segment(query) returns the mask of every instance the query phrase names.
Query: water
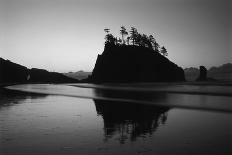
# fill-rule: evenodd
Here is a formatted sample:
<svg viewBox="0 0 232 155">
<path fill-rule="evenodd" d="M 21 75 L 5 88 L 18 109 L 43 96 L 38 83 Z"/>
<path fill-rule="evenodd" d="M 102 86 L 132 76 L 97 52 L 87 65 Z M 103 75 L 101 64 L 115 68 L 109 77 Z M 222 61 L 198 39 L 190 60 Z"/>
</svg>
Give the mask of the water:
<svg viewBox="0 0 232 155">
<path fill-rule="evenodd" d="M 99 90 L 100 89 L 66 87 L 65 85 L 22 85 L 13 87 L 31 92 L 40 92 L 40 94 L 17 92 L 10 90 L 1 90 L 0 97 L 0 154 L 6 155 L 11 154 L 24 155 L 31 154 L 35 155 L 66 154 L 153 154 L 232 154 L 232 114 L 225 111 L 231 98 L 227 96 L 215 96 L 199 95 L 179 94 L 155 93 L 139 95 L 132 92 L 124 93 Z M 218 100 L 213 102 L 216 106 L 207 110 L 193 110 L 197 108 L 191 106 L 187 109 L 171 102 L 182 102 L 181 105 L 186 104 L 186 102 L 199 102 L 206 109 L 212 100 Z M 222 109 L 217 110 L 219 100 L 224 104 Z M 145 99 L 147 104 L 137 104 Z M 150 104 L 154 102 L 159 104 Z"/>
<path fill-rule="evenodd" d="M 219 111 L 232 112 L 232 93 L 232 86 L 206 86 L 184 85 L 158 84 L 148 87 L 145 84 L 137 86 L 130 86 L 132 87 L 125 86 L 121 87 L 117 86 L 95 85 L 87 84 L 73 84 L 69 85 L 67 84 L 63 85 L 41 84 L 34 84 L 32 85 L 28 84 L 26 85 L 18 85 L 6 87 L 9 89 L 22 91 L 26 92 L 44 94 L 56 95 L 69 96 L 83 98 L 97 99 L 115 101 L 119 101 L 151 105 L 156 105 L 170 107 L 187 108 L 198 109 L 215 110 Z"/>
</svg>

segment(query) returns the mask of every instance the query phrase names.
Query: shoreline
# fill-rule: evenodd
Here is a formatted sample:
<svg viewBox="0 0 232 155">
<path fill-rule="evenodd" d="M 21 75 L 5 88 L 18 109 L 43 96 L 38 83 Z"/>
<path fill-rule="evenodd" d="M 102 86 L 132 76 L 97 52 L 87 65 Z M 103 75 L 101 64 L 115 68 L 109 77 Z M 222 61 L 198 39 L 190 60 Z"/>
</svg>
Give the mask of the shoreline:
<svg viewBox="0 0 232 155">
<path fill-rule="evenodd" d="M 92 89 L 89 84 L 90 89 L 86 89 L 88 85 L 86 84 L 82 84 L 82 88 L 79 83 L 79 88 L 74 88 L 78 85 L 65 84 L 55 85 L 43 84 L 39 85 L 40 84 L 32 86 L 27 87 L 27 85 L 15 86 L 3 88 L 14 94 L 11 90 L 18 92 L 33 94 L 48 95 L 54 95 L 71 97 L 75 97 L 87 99 L 92 99 L 108 101 L 115 101 L 133 103 L 140 104 L 144 104 L 158 106 L 166 106 L 176 108 L 184 108 L 193 109 L 208 110 L 215 111 L 232 112 L 231 101 L 232 93 L 232 87 L 209 87 L 211 86 L 201 87 L 187 86 L 187 87 L 179 85 L 173 86 L 162 86 L 151 89 L 147 89 L 141 88 L 137 89 L 136 87 L 112 87 L 101 85 L 93 85 Z M 158 100 L 163 96 L 161 95 L 168 97 L 168 104 L 164 104 Z M 207 104 L 200 104 L 201 99 L 205 103 L 207 100 Z M 189 100 L 194 102 L 189 103 Z M 90 90 L 92 91 L 86 91 Z"/>
<path fill-rule="evenodd" d="M 123 83 L 93 83 L 79 82 L 77 83 L 81 85 L 85 84 L 92 85 L 98 85 L 115 86 L 143 86 L 147 87 L 152 86 L 172 85 L 188 85 L 211 86 L 232 86 L 232 81 L 186 81 L 184 82 L 141 82 Z M 74 82 L 68 83 L 55 83 L 49 82 L 51 83 L 41 82 L 34 82 L 26 83 L 28 82 L 23 83 L 19 82 L 14 82 L 16 83 L 0 83 L 0 88 L 1 88 L 14 85 L 27 84 L 78 84 L 76 83 L 72 83 Z"/>
</svg>

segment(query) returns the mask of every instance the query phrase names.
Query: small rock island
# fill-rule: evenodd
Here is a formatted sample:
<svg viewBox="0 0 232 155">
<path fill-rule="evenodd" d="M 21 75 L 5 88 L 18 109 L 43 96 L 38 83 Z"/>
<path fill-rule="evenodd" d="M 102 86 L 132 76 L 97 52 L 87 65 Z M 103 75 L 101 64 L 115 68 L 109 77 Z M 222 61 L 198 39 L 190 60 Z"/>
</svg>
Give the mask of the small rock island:
<svg viewBox="0 0 232 155">
<path fill-rule="evenodd" d="M 130 33 L 131 35 L 125 39 L 124 38 L 128 33 L 123 25 L 120 32 L 122 39 L 114 37 L 113 35 L 109 33 L 109 29 L 105 29 L 106 35 L 105 47 L 103 53 L 97 57 L 96 63 L 91 76 L 87 80 L 88 82 L 99 83 L 104 83 L 108 82 L 113 83 L 148 82 L 176 82 L 185 81 L 184 70 L 168 59 L 166 57 L 168 53 L 164 46 L 160 48 L 160 45 L 156 41 L 152 35 L 146 36 L 148 35 L 138 33 L 137 29 L 132 27 Z"/>
</svg>

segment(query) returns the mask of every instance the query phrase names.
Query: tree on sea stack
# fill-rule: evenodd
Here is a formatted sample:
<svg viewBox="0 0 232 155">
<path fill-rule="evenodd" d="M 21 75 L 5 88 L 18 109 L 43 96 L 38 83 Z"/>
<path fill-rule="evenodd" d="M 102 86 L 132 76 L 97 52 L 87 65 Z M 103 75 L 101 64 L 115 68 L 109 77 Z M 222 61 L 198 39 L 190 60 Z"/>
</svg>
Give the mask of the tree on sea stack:
<svg viewBox="0 0 232 155">
<path fill-rule="evenodd" d="M 122 35 L 122 41 L 124 45 L 125 43 L 124 36 L 129 34 L 127 33 L 129 32 L 127 32 L 125 27 L 123 26 L 121 26 L 120 34 Z"/>
<path fill-rule="evenodd" d="M 111 34 L 107 34 L 105 38 L 106 40 L 105 44 L 108 44 L 115 45 L 115 39 L 113 35 Z"/>
<path fill-rule="evenodd" d="M 162 45 L 160 52 L 163 56 L 167 56 L 168 54 L 168 53 L 165 47 L 163 46 Z"/>
<path fill-rule="evenodd" d="M 108 34 L 110 31 L 110 29 L 106 28 L 103 30 Z"/>
<path fill-rule="evenodd" d="M 130 38 L 132 40 L 132 44 L 135 45 L 135 39 L 138 33 L 136 28 L 132 27 L 131 26 L 130 35 L 131 33 Z"/>
<path fill-rule="evenodd" d="M 154 44 L 153 47 L 154 45 L 154 50 L 155 52 L 159 52 L 160 45 L 155 41 L 154 40 Z"/>
<path fill-rule="evenodd" d="M 139 46 L 143 47 L 148 48 L 156 52 L 162 54 L 160 55 L 167 56 L 168 54 L 167 50 L 163 45 L 160 49 L 160 45 L 159 44 L 153 36 L 153 35 L 140 34 L 135 27 L 131 27 L 130 34 L 131 35 L 125 38 L 126 35 L 128 35 L 128 31 L 127 33 L 125 26 L 121 26 L 120 32 L 121 36 L 121 38 L 114 37 L 113 34 L 110 33 L 110 29 L 109 28 L 105 28 L 104 30 L 106 33 L 105 40 L 105 45 L 107 45 L 107 47 L 116 46 L 121 46 L 121 45 L 125 46 L 129 46 L 130 44 L 130 40 L 132 40 L 132 45 L 135 46 Z"/>
<path fill-rule="evenodd" d="M 109 43 L 109 41 L 110 35 L 109 37 L 110 33 L 109 35 L 110 29 L 106 28 L 105 27 L 104 32 L 106 32 L 105 41 L 106 39 L 105 44 Z"/>
<path fill-rule="evenodd" d="M 155 40 L 153 36 L 154 35 L 149 35 L 149 40 L 152 46 L 152 49 L 155 43 Z"/>
<path fill-rule="evenodd" d="M 110 30 L 111 29 L 105 28 L 104 31 L 107 33 L 105 37 L 106 42 L 105 40 L 105 45 L 116 45 L 117 43 L 117 38 L 115 38 L 110 32 L 109 34 Z"/>
<path fill-rule="evenodd" d="M 142 35 L 138 33 L 135 38 L 135 45 L 142 46 L 141 41 L 142 43 L 141 39 L 142 41 Z"/>
<path fill-rule="evenodd" d="M 119 38 L 118 41 L 119 45 L 122 44 L 122 39 Z"/>
<path fill-rule="evenodd" d="M 128 35 L 127 40 L 127 45 L 130 45 L 130 37 Z"/>
</svg>

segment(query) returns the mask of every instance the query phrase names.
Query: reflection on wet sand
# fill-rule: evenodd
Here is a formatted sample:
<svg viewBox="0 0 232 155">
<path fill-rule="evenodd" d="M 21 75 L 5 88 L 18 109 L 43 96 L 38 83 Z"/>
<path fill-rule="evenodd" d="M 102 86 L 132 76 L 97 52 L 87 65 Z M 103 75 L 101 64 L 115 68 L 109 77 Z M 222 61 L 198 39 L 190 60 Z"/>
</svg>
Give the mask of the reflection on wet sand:
<svg viewBox="0 0 232 155">
<path fill-rule="evenodd" d="M 47 155 L 54 154 L 64 155 L 89 154 L 162 154 L 231 154 L 231 114 L 229 113 L 195 110 L 190 110 L 168 107 L 168 105 L 179 104 L 190 104 L 207 105 L 225 105 L 223 109 L 225 109 L 227 104 L 231 99 L 227 97 L 178 94 L 153 93 L 133 93 L 126 91 L 107 91 L 83 90 L 83 94 L 89 96 L 100 95 L 93 100 L 73 97 L 54 95 L 44 95 L 4 90 L 0 90 L 0 154 L 8 155 L 13 154 L 20 154 L 24 155 L 39 154 Z M 82 90 L 73 91 L 72 87 L 66 87 L 63 90 L 60 85 L 58 90 L 54 89 L 53 85 L 46 85 L 47 90 L 43 84 L 35 86 L 42 92 L 49 91 L 58 91 L 80 95 L 77 92 Z M 151 106 L 144 104 L 139 104 L 144 97 L 155 103 L 161 104 L 150 104 Z M 131 102 L 126 102 L 128 98 L 132 98 Z M 115 101 L 118 96 L 121 101 Z M 114 100 L 106 100 L 112 97 Z M 32 88 L 36 88 L 33 84 Z"/>
<path fill-rule="evenodd" d="M 94 100 L 96 108 L 97 114 L 102 116 L 102 117 L 104 121 L 104 127 L 105 141 L 106 141 L 114 136 L 119 136 L 118 140 L 119 140 L 121 144 L 124 144 L 127 140 L 128 139 L 131 141 L 136 141 L 137 137 L 145 137 L 151 135 L 155 132 L 157 128 L 160 124 L 164 124 L 167 119 L 167 111 L 170 109 L 166 107 L 158 107 L 138 104 L 134 104 L 122 102 L 110 101 Z"/>
<path fill-rule="evenodd" d="M 9 106 L 13 104 L 18 104 L 22 102 L 25 103 L 25 100 L 30 99 L 44 98 L 48 96 L 49 95 L 42 94 L 38 94 L 23 92 L 12 90 L 1 88 L 0 89 L 0 108 L 4 106 L 4 107 Z"/>
<path fill-rule="evenodd" d="M 149 101 L 162 103 L 167 101 L 167 98 L 168 94 L 163 92 L 149 92 L 143 91 L 145 92 L 137 91 L 133 91 L 115 90 L 110 90 L 98 89 L 94 89 L 93 94 L 94 92 L 95 96 L 102 97 L 109 99 L 116 99 L 127 100 L 138 103 L 146 103 L 143 101 Z"/>
</svg>

